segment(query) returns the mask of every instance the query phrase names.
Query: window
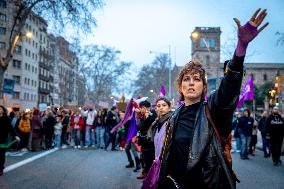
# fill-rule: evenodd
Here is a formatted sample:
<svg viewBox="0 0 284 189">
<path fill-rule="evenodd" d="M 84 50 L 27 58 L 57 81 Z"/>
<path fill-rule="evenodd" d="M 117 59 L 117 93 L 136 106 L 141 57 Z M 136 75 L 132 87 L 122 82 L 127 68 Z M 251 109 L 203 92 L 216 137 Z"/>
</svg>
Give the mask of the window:
<svg viewBox="0 0 284 189">
<path fill-rule="evenodd" d="M 0 35 L 5 35 L 6 33 L 6 28 L 2 27 L 0 27 Z"/>
<path fill-rule="evenodd" d="M 207 55 L 206 55 L 205 59 L 206 57 L 205 63 L 208 64 L 210 63 L 210 57 L 211 56 Z"/>
<path fill-rule="evenodd" d="M 201 38 L 200 41 L 200 47 L 203 48 L 214 48 L 216 44 L 214 39 L 209 39 Z"/>
<path fill-rule="evenodd" d="M 34 72 L 34 66 L 32 66 L 32 72 Z"/>
<path fill-rule="evenodd" d="M 25 78 L 24 81 L 25 84 L 27 84 L 27 78 Z"/>
<path fill-rule="evenodd" d="M 20 99 L 20 92 L 14 92 L 13 97 L 13 99 Z"/>
<path fill-rule="evenodd" d="M 1 0 L 0 3 L 0 8 L 6 8 L 7 6 L 7 4 L 5 0 Z"/>
<path fill-rule="evenodd" d="M 27 100 L 29 100 L 29 93 L 27 93 Z"/>
<path fill-rule="evenodd" d="M 35 87 L 37 87 L 37 82 L 35 80 Z"/>
<path fill-rule="evenodd" d="M 21 54 L 22 46 L 18 45 L 16 45 L 15 50 L 16 55 L 17 54 Z"/>
<path fill-rule="evenodd" d="M 13 67 L 19 69 L 21 69 L 21 61 L 17 60 L 13 60 Z"/>
<path fill-rule="evenodd" d="M 5 42 L 0 42 L 0 49 L 5 49 L 6 47 L 6 46 Z"/>
<path fill-rule="evenodd" d="M 26 71 L 28 66 L 26 62 L 25 64 L 25 69 Z"/>
<path fill-rule="evenodd" d="M 16 84 L 20 84 L 21 77 L 19 76 L 17 76 L 13 75 L 13 79 L 15 80 Z"/>
<path fill-rule="evenodd" d="M 267 74 L 264 74 L 263 76 L 263 80 L 266 81 L 267 81 Z"/>
<path fill-rule="evenodd" d="M 6 15 L 1 13 L 0 14 L 0 19 L 1 21 L 5 21 L 6 23 Z"/>
<path fill-rule="evenodd" d="M 25 55 L 28 56 L 28 51 L 29 50 L 25 49 Z"/>
<path fill-rule="evenodd" d="M 30 71 L 30 64 L 28 64 L 28 71 Z"/>
</svg>

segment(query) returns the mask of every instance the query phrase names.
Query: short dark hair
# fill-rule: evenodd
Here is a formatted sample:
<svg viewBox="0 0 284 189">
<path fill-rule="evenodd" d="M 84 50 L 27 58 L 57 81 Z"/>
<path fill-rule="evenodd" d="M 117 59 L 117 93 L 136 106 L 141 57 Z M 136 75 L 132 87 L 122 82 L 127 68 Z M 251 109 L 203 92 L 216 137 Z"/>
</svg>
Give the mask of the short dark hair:
<svg viewBox="0 0 284 189">
<path fill-rule="evenodd" d="M 160 97 L 156 100 L 155 105 L 156 103 L 156 106 L 159 101 L 163 101 L 166 102 L 169 107 L 171 107 L 171 103 L 167 98 L 163 97 Z"/>
<path fill-rule="evenodd" d="M 113 111 L 118 108 L 115 106 L 114 105 L 111 109 L 111 111 Z"/>
<path fill-rule="evenodd" d="M 151 107 L 151 103 L 148 101 L 146 100 L 139 103 L 140 108 L 141 107 L 151 108 L 149 107 Z"/>
</svg>

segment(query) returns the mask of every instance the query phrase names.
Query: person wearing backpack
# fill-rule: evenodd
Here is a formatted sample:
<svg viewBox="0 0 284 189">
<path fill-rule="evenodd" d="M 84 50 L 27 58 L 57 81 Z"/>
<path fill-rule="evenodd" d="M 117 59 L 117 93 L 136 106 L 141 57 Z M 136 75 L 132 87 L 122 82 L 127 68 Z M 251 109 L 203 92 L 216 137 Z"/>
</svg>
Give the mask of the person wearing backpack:
<svg viewBox="0 0 284 189">
<path fill-rule="evenodd" d="M 214 189 L 235 189 L 237 179 L 232 169 L 229 145 L 233 113 L 236 107 L 240 93 L 241 86 L 244 72 L 243 65 L 247 46 L 257 35 L 261 31 L 269 24 L 267 23 L 259 29 L 258 28 L 266 16 L 266 10 L 258 9 L 248 22 L 242 27 L 238 19 L 234 19 L 238 27 L 238 44 L 232 60 L 227 64 L 225 74 L 221 81 L 218 89 L 208 97 L 207 101 L 204 100 L 207 93 L 207 85 L 206 74 L 202 64 L 195 60 L 188 62 L 181 70 L 177 79 L 177 88 L 180 95 L 180 100 L 185 101 L 182 105 L 176 109 L 172 116 L 166 129 L 166 133 L 160 158 L 161 162 L 159 177 L 157 187 L 161 189 L 178 188 L 186 189 L 191 188 Z"/>
</svg>

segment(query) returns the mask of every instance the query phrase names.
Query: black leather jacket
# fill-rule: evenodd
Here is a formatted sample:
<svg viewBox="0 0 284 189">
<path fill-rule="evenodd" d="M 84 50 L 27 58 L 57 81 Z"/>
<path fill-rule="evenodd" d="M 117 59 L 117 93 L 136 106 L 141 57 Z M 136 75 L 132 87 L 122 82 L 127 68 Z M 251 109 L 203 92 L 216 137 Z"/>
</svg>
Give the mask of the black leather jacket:
<svg viewBox="0 0 284 189">
<path fill-rule="evenodd" d="M 194 133 L 190 144 L 188 157 L 187 170 L 190 171 L 198 165 L 202 171 L 202 179 L 203 183 L 201 183 L 202 188 L 214 188 L 218 189 L 225 188 L 235 188 L 235 183 L 229 186 L 228 182 L 228 169 L 227 172 L 225 163 L 221 158 L 223 150 L 221 146 L 218 142 L 215 135 L 213 134 L 213 130 L 207 118 L 205 111 L 205 105 L 208 105 L 212 119 L 216 126 L 221 137 L 226 138 L 231 131 L 231 125 L 233 114 L 237 104 L 241 86 L 243 74 L 243 65 L 244 57 L 236 57 L 235 55 L 228 65 L 229 69 L 222 80 L 218 90 L 208 97 L 208 102 L 204 101 L 200 106 L 196 114 L 195 127 Z M 174 112 L 168 125 L 162 152 L 160 157 L 161 161 L 161 165 L 159 183 L 163 182 L 167 175 L 166 171 L 169 154 L 171 147 L 174 132 L 180 111 L 184 105 L 182 105 Z"/>
</svg>

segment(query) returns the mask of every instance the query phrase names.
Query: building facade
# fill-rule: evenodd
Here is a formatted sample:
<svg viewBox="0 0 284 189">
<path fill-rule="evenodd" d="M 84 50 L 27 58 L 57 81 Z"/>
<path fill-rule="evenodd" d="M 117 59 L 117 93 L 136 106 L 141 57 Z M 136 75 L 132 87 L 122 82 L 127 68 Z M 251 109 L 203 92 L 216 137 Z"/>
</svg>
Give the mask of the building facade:
<svg viewBox="0 0 284 189">
<path fill-rule="evenodd" d="M 0 97 L 0 103 L 8 107 L 19 107 L 22 109 L 30 109 L 34 107 L 38 107 L 39 104 L 54 105 L 78 105 L 78 99 L 84 100 L 85 88 L 85 82 L 78 72 L 78 66 L 79 62 L 75 53 L 71 51 L 69 42 L 62 37 L 56 37 L 47 32 L 48 24 L 44 19 L 32 13 L 31 13 L 26 20 L 25 25 L 21 33 L 22 36 L 15 46 L 13 57 L 5 73 L 4 78 L 14 80 L 15 82 L 14 91 L 14 95 L 5 94 Z M 8 41 L 12 28 L 14 15 L 16 11 L 15 5 L 11 2 L 5 1 L 0 1 L 0 51 L 3 56 L 6 53 L 10 42 Z M 26 33 L 31 34 L 29 38 L 25 36 Z"/>
</svg>

